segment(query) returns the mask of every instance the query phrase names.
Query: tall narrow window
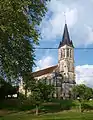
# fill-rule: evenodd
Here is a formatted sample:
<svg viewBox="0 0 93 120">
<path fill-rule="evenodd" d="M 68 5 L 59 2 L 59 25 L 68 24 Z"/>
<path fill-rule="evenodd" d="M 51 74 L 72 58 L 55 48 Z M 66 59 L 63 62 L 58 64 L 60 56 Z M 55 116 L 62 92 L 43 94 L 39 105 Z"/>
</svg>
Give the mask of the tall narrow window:
<svg viewBox="0 0 93 120">
<path fill-rule="evenodd" d="M 61 59 L 62 57 L 62 49 L 61 51 Z"/>
<path fill-rule="evenodd" d="M 69 57 L 69 49 L 67 49 L 67 57 Z"/>
<path fill-rule="evenodd" d="M 72 50 L 70 48 L 70 59 L 72 56 Z"/>
<path fill-rule="evenodd" d="M 68 71 L 70 71 L 70 63 L 68 63 Z"/>
<path fill-rule="evenodd" d="M 62 52 L 63 57 L 65 57 L 65 49 L 63 49 Z"/>
</svg>

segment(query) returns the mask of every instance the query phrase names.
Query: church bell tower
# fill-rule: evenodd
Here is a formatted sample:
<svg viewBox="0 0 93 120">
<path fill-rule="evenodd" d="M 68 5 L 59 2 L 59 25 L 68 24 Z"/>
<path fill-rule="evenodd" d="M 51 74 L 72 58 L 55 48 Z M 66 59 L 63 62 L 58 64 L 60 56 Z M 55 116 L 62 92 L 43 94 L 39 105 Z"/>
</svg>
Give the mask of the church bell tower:
<svg viewBox="0 0 93 120">
<path fill-rule="evenodd" d="M 72 87 L 75 83 L 75 79 L 74 64 L 74 48 L 72 40 L 70 40 L 70 38 L 68 30 L 67 24 L 65 24 L 64 29 L 62 40 L 59 45 L 58 52 L 58 68 L 60 73 L 63 77 L 63 82 L 62 87 L 63 91 L 62 94 L 63 98 L 69 98 L 70 96 L 70 92 Z"/>
</svg>

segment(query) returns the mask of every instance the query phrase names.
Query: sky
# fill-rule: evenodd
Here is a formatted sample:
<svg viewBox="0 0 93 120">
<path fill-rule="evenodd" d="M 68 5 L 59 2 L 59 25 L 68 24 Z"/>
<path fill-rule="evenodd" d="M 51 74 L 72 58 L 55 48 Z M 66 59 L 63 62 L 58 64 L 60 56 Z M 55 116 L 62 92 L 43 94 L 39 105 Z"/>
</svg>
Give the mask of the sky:
<svg viewBox="0 0 93 120">
<path fill-rule="evenodd" d="M 62 39 L 63 32 L 65 21 L 65 17 L 66 15 L 66 23 L 67 23 L 70 36 L 71 40 L 73 41 L 74 45 L 75 48 L 93 48 L 93 0 L 51 0 L 47 5 L 48 10 L 40 25 L 41 38 L 39 41 L 39 46 L 37 47 L 45 48 L 43 47 L 53 48 L 58 47 L 59 43 Z M 93 59 L 92 52 L 93 54 L 93 49 L 75 49 L 74 51 L 75 67 L 76 79 L 76 83 L 79 84 L 83 84 L 83 83 L 91 87 L 93 87 Z M 57 64 L 58 62 L 58 50 L 56 49 L 38 50 L 38 48 L 35 52 L 36 56 L 36 61 L 35 61 L 37 66 L 34 68 L 34 72 L 35 71 L 52 66 Z"/>
</svg>

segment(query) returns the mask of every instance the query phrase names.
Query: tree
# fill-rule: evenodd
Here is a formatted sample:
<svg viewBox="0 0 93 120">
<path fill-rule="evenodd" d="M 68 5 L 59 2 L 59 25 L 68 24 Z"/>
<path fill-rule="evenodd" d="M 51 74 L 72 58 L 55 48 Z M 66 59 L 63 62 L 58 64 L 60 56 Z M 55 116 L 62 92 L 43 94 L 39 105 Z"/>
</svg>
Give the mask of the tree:
<svg viewBox="0 0 93 120">
<path fill-rule="evenodd" d="M 43 100 L 47 101 L 51 98 L 53 94 L 55 89 L 54 90 L 54 85 L 48 84 L 46 83 L 49 82 L 49 79 L 45 78 L 42 79 L 41 78 L 38 82 L 38 87 L 39 89 L 42 94 L 42 96 L 41 96 Z"/>
<path fill-rule="evenodd" d="M 0 76 L 4 77 L 2 78 L 6 78 L 11 81 L 12 80 L 18 80 L 20 76 L 21 77 L 22 77 L 24 81 L 25 74 L 32 71 L 32 68 L 34 64 L 35 55 L 34 52 L 34 45 L 38 43 L 38 40 L 40 35 L 38 27 L 41 21 L 43 16 L 44 16 L 47 9 L 46 7 L 46 3 L 48 0 L 8 0 L 0 0 Z"/>
<path fill-rule="evenodd" d="M 25 73 L 24 79 L 24 83 L 23 87 L 25 91 L 25 98 L 27 98 L 27 94 L 28 90 L 29 90 L 33 91 L 36 87 L 36 81 L 31 73 L 29 74 L 28 72 L 26 75 Z"/>
<path fill-rule="evenodd" d="M 31 100 L 32 100 L 33 103 L 36 105 L 36 115 L 38 115 L 38 109 L 41 103 L 45 102 L 45 101 L 48 101 L 50 99 L 50 97 L 52 97 L 52 95 L 54 91 L 54 86 L 53 85 L 48 85 L 48 84 L 46 84 L 46 82 L 44 82 L 45 81 L 45 79 L 47 80 L 46 78 L 45 79 L 41 79 L 41 80 L 36 81 L 36 83 L 34 89 L 32 90 L 32 88 L 31 88 L 31 96 L 30 97 Z M 44 81 L 43 80 L 44 80 Z"/>
<path fill-rule="evenodd" d="M 86 86 L 87 85 L 82 84 L 81 85 L 77 85 L 72 88 L 72 92 L 74 96 L 75 94 L 76 99 L 78 97 L 82 100 L 87 100 L 91 98 L 93 98 L 93 89 Z"/>
</svg>

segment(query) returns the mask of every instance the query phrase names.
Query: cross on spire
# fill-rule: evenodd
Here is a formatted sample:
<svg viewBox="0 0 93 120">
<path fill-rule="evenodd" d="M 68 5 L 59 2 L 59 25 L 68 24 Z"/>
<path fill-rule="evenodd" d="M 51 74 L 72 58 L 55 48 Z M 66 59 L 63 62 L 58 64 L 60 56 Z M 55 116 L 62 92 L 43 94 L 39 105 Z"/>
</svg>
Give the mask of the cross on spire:
<svg viewBox="0 0 93 120">
<path fill-rule="evenodd" d="M 65 23 L 66 25 L 66 12 L 64 12 Z"/>
</svg>

